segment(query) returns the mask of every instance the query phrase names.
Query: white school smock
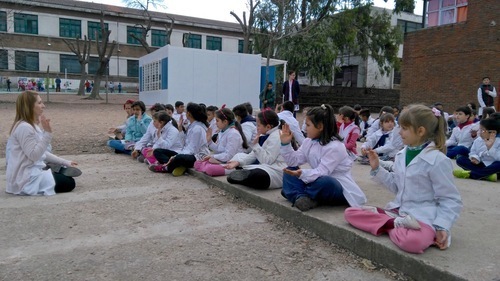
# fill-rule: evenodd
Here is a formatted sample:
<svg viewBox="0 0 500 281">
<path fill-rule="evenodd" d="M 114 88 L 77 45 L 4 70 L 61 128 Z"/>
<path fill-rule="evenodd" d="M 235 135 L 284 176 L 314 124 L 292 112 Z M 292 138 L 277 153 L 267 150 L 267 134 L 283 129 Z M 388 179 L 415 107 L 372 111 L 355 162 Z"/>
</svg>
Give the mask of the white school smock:
<svg viewBox="0 0 500 281">
<path fill-rule="evenodd" d="M 457 126 L 453 129 L 452 134 L 448 140 L 446 142 L 446 146 L 462 146 L 466 147 L 470 149 L 474 140 L 471 135 L 471 130 L 475 127 L 474 123 L 465 126 L 461 129 Z"/>
<path fill-rule="evenodd" d="M 302 175 L 298 178 L 307 184 L 313 182 L 318 178 L 322 176 L 329 176 L 338 180 L 343 188 L 343 193 L 350 206 L 357 207 L 366 203 L 366 196 L 353 179 L 351 172 L 353 161 L 348 155 L 344 144 L 337 140 L 333 140 L 325 145 L 321 145 L 318 140 L 313 140 L 307 137 L 297 151 L 294 151 L 290 144 L 281 147 L 280 151 L 288 166 L 299 166 L 308 162 L 312 169 L 302 169 Z"/>
<path fill-rule="evenodd" d="M 173 126 L 172 121 L 169 121 L 161 130 L 161 135 L 159 138 L 155 132 L 152 149 L 168 149 L 177 152 L 182 149 L 182 137 L 177 127 Z"/>
<path fill-rule="evenodd" d="M 295 141 L 301 146 L 305 138 L 300 128 L 299 123 L 295 117 L 294 118 L 293 113 L 287 110 L 285 110 L 277 114 L 279 118 L 279 119 L 283 119 L 289 126 L 292 133 L 295 139 Z"/>
<path fill-rule="evenodd" d="M 400 128 L 401 127 L 397 126 L 391 131 L 391 135 L 388 138 L 383 146 L 379 147 L 374 150 L 378 153 L 376 154 L 381 154 L 386 155 L 392 158 L 393 157 L 404 147 L 404 144 L 400 134 Z"/>
<path fill-rule="evenodd" d="M 50 142 L 52 138 L 52 134 L 41 130 L 36 124 L 34 128 L 28 122 L 21 121 L 14 129 L 8 140 L 6 149 L 8 150 L 6 161 L 6 192 L 9 193 L 23 195 L 54 195 L 55 182 L 51 170 L 42 170 L 46 166 L 45 161 L 66 166 L 70 166 L 71 162 L 47 152 Z"/>
<path fill-rule="evenodd" d="M 236 153 L 243 152 L 246 150 L 242 148 L 243 140 L 238 130 L 233 126 L 232 126 L 224 130 L 219 132 L 217 142 L 215 143 L 210 140 L 209 147 L 213 152 L 212 157 L 221 162 L 225 163 L 231 159 Z"/>
<path fill-rule="evenodd" d="M 399 213 L 410 214 L 416 219 L 432 227 L 434 225 L 450 230 L 460 213 L 462 208 L 462 203 L 460 195 L 454 183 L 453 168 L 451 160 L 443 153 L 435 149 L 435 144 L 431 143 L 423 150 L 406 166 L 406 147 L 397 153 L 393 167 L 393 172 L 389 172 L 385 169 L 379 168 L 377 174 L 372 178 L 377 182 L 383 184 L 387 189 L 396 195 L 395 199 L 387 204 L 385 208 L 390 209 L 399 208 Z"/>
<path fill-rule="evenodd" d="M 261 146 L 257 143 L 252 147 L 252 151 L 248 154 L 244 153 L 238 153 L 229 161 L 235 161 L 239 162 L 241 167 L 249 170 L 258 168 L 263 170 L 270 176 L 270 184 L 269 188 L 281 188 L 283 185 L 283 169 L 287 167 L 287 165 L 280 153 L 281 142 L 278 127 L 275 127 L 267 132 L 268 137 Z M 257 159 L 260 164 L 253 164 Z"/>
<path fill-rule="evenodd" d="M 385 144 L 387 144 L 392 136 L 393 130 L 386 132 L 381 129 L 378 130 L 366 138 L 366 142 L 362 144 L 361 148 L 368 149 L 373 148 L 378 142 L 383 135 L 389 134 L 389 135 L 386 139 Z M 377 151 L 378 148 L 374 150 L 378 153 L 383 153 Z"/>
<path fill-rule="evenodd" d="M 154 122 L 150 122 L 147 128 L 146 132 L 141 138 L 138 142 L 136 142 L 134 146 L 134 150 L 138 150 L 140 151 L 144 148 L 152 145 L 155 137 L 156 131 L 157 130 L 153 123 Z"/>
<path fill-rule="evenodd" d="M 206 156 L 210 154 L 207 141 L 206 136 L 207 127 L 203 123 L 198 121 L 193 121 L 195 122 L 189 124 L 184 139 L 184 144 L 182 148 L 179 152 L 179 154 L 191 155 L 195 156 L 196 160 L 201 160 Z"/>
<path fill-rule="evenodd" d="M 476 159 L 483 163 L 487 166 L 491 165 L 494 161 L 500 161 L 500 137 L 496 137 L 494 143 L 490 149 L 487 149 L 486 145 L 484 141 L 480 136 L 474 142 L 470 151 L 469 159 Z"/>
</svg>

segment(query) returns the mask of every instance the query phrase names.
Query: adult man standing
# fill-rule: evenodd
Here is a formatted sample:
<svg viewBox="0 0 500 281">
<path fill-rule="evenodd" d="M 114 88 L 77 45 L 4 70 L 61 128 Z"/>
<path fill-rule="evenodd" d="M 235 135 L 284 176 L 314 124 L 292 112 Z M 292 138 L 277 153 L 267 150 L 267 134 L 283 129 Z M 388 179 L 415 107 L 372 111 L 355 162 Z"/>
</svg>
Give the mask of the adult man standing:
<svg viewBox="0 0 500 281">
<path fill-rule="evenodd" d="M 273 83 L 268 81 L 266 89 L 264 89 L 261 93 L 259 97 L 261 102 L 261 109 L 269 108 L 274 109 L 275 105 L 275 93 L 273 90 Z"/>
<path fill-rule="evenodd" d="M 59 76 L 57 76 L 55 80 L 56 86 L 56 92 L 61 92 L 61 80 Z"/>
<path fill-rule="evenodd" d="M 298 100 L 300 92 L 300 88 L 299 84 L 297 80 L 295 80 L 296 75 L 295 71 L 291 70 L 288 74 L 288 80 L 284 82 L 283 87 L 283 102 L 288 101 L 292 101 L 294 105 L 294 117 L 296 117 L 296 113 L 299 109 L 299 104 Z"/>
<path fill-rule="evenodd" d="M 482 116 L 483 108 L 488 107 L 492 107 L 495 111 L 494 103 L 494 99 L 497 95 L 495 87 L 493 87 L 490 83 L 490 78 L 488 77 L 483 77 L 483 81 L 482 85 L 478 88 L 477 94 L 477 98 L 479 103 L 479 107 L 478 116 L 480 117 Z"/>
</svg>

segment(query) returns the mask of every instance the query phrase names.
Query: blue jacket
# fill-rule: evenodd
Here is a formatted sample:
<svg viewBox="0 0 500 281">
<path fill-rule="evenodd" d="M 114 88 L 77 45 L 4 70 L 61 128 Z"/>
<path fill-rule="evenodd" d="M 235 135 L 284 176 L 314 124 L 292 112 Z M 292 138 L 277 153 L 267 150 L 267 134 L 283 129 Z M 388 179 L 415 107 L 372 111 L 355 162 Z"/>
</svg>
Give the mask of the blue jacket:
<svg viewBox="0 0 500 281">
<path fill-rule="evenodd" d="M 140 121 L 136 120 L 138 119 L 134 115 L 128 118 L 127 122 L 125 138 L 126 141 L 131 141 L 135 142 L 139 141 L 146 132 L 148 127 L 152 120 L 152 118 L 145 113 L 144 112 Z"/>
</svg>

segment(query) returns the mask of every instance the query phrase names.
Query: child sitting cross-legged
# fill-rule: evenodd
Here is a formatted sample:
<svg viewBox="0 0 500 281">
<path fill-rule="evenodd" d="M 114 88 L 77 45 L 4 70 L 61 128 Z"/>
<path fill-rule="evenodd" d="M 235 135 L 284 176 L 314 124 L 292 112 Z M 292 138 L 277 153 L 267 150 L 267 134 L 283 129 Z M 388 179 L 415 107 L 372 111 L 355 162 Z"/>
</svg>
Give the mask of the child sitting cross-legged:
<svg viewBox="0 0 500 281">
<path fill-rule="evenodd" d="M 258 136 L 252 141 L 252 150 L 249 154 L 243 153 L 238 153 L 224 166 L 229 174 L 226 180 L 230 183 L 243 185 L 257 189 L 281 188 L 283 184 L 283 169 L 287 167 L 282 156 L 280 154 L 280 148 L 279 119 L 277 114 L 269 108 L 260 112 L 257 116 L 257 128 Z M 237 167 L 241 167 L 244 169 L 234 170 Z"/>
<path fill-rule="evenodd" d="M 375 181 L 382 184 L 390 191 L 395 194 L 395 199 L 386 205 L 385 209 L 369 206 L 347 208 L 344 214 L 346 219 L 352 226 L 377 236 L 387 233 L 390 239 L 402 250 L 412 253 L 423 253 L 429 246 L 434 245 L 443 250 L 449 247 L 451 242 L 450 230 L 459 216 L 462 206 L 461 198 L 453 181 L 451 160 L 443 153 L 446 149 L 445 144 L 445 121 L 439 110 L 429 108 L 423 105 L 413 105 L 402 111 L 399 120 L 402 138 L 406 147 L 396 154 L 392 173 L 380 167 L 378 155 L 374 150 L 369 150 L 370 164 L 372 169 L 370 173 Z"/>
<path fill-rule="evenodd" d="M 457 165 L 464 169 L 457 169 L 453 171 L 454 176 L 460 178 L 483 179 L 495 182 L 497 181 L 497 175 L 500 171 L 500 120 L 491 117 L 480 121 L 479 136 L 473 143 L 469 156 L 461 156 L 457 158 Z"/>
<path fill-rule="evenodd" d="M 225 168 L 220 164 L 224 164 L 232 158 L 237 153 L 246 151 L 248 147 L 245 136 L 242 131 L 241 126 L 238 121 L 235 120 L 235 116 L 231 110 L 227 108 L 222 108 L 215 112 L 216 123 L 219 130 L 218 138 L 216 144 L 212 140 L 212 133 L 210 128 L 207 130 L 206 137 L 209 147 L 213 152 L 212 154 L 206 156 L 202 159 L 195 162 L 193 167 L 198 171 L 203 172 L 211 176 L 220 176 L 225 175 Z"/>
</svg>

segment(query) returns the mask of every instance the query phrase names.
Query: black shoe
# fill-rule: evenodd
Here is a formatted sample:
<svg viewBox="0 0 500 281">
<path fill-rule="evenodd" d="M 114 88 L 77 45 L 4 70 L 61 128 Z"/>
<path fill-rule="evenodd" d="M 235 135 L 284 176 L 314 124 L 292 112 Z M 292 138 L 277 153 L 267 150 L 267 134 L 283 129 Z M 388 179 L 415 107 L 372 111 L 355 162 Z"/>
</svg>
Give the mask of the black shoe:
<svg viewBox="0 0 500 281">
<path fill-rule="evenodd" d="M 317 207 L 317 202 L 306 196 L 301 196 L 303 197 L 300 197 L 295 201 L 294 206 L 298 208 L 301 212 L 307 211 L 316 207 Z"/>
<path fill-rule="evenodd" d="M 49 163 L 49 164 L 46 165 L 55 173 L 59 173 L 68 177 L 77 177 L 81 175 L 83 173 L 78 168 L 72 167 L 65 167 L 61 165 Z"/>
<path fill-rule="evenodd" d="M 240 184 L 244 182 L 249 176 L 251 172 L 252 171 L 243 169 L 241 170 L 236 170 L 232 172 L 227 176 L 227 180 L 229 183 L 236 184 Z"/>
</svg>

